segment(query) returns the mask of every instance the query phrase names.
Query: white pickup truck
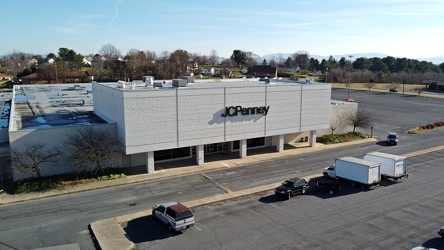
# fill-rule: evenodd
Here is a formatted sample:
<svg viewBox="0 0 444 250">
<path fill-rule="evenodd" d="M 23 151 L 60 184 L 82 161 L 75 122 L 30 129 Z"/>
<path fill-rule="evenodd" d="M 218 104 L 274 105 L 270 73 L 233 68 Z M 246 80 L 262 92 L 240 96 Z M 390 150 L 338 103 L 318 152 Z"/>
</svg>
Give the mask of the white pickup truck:
<svg viewBox="0 0 444 250">
<path fill-rule="evenodd" d="M 194 216 L 190 209 L 184 205 L 177 202 L 169 202 L 165 203 L 159 204 L 153 206 L 152 210 L 152 214 L 153 218 L 157 219 L 167 225 L 170 232 L 175 231 L 181 231 L 194 226 Z"/>
</svg>

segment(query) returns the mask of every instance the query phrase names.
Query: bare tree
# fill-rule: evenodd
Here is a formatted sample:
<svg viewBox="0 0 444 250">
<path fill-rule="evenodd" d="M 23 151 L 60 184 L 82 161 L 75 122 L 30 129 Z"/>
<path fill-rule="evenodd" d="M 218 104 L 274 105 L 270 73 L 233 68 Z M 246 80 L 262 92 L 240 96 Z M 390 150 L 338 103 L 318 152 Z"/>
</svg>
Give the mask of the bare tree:
<svg viewBox="0 0 444 250">
<path fill-rule="evenodd" d="M 210 62 L 212 66 L 217 65 L 217 59 L 218 55 L 216 50 L 213 49 L 210 54 L 209 61 Z"/>
<path fill-rule="evenodd" d="M 356 128 L 359 127 L 366 128 L 370 126 L 371 124 L 371 116 L 365 112 L 363 111 L 357 111 L 356 113 L 352 113 L 347 116 L 346 119 L 346 123 L 351 126 L 353 126 L 353 132 L 355 132 Z"/>
<path fill-rule="evenodd" d="M 99 51 L 99 54 L 109 61 L 116 60 L 121 57 L 121 54 L 119 50 L 113 45 L 109 43 L 104 45 L 103 45 Z"/>
<path fill-rule="evenodd" d="M 367 89 L 368 87 L 369 92 L 370 90 L 370 89 L 375 87 L 376 85 L 377 84 L 371 81 L 369 82 L 368 82 L 364 84 Z"/>
<path fill-rule="evenodd" d="M 90 172 L 94 173 L 103 172 L 105 169 L 117 164 L 116 158 L 117 154 L 116 145 L 117 147 L 117 140 L 113 139 L 107 130 L 93 127 L 94 126 L 86 126 L 82 127 L 78 127 L 74 128 L 67 133 L 66 138 L 63 143 L 67 149 L 67 157 L 71 163 L 79 167 L 78 172 Z"/>
<path fill-rule="evenodd" d="M 231 58 L 226 58 L 228 59 L 224 59 L 221 63 L 221 66 L 224 68 L 232 68 L 237 64 L 230 59 Z"/>
<path fill-rule="evenodd" d="M 56 148 L 50 148 L 45 144 L 37 142 L 28 142 L 23 145 L 20 149 L 11 149 L 11 159 L 13 170 L 27 174 L 35 174 L 39 179 L 41 176 L 42 167 L 48 164 L 55 164 L 58 158 L 61 154 L 60 150 Z"/>
<path fill-rule="evenodd" d="M 37 69 L 37 73 L 48 82 L 49 85 L 51 82 L 51 80 L 55 79 L 55 65 L 52 65 L 48 63 L 46 63 L 42 65 Z"/>
<path fill-rule="evenodd" d="M 418 97 L 425 89 L 425 87 L 419 87 L 412 89 L 418 93 Z"/>
</svg>

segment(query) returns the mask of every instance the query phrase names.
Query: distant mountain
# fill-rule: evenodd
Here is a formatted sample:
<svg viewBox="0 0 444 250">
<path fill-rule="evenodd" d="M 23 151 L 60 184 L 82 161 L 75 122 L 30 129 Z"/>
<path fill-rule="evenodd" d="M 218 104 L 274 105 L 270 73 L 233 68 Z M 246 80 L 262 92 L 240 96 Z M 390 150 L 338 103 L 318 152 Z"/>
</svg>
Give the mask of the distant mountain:
<svg viewBox="0 0 444 250">
<path fill-rule="evenodd" d="M 443 63 L 444 63 L 444 55 L 441 55 L 436 57 L 422 58 L 417 58 L 417 60 L 424 61 L 432 62 L 433 63 L 439 65 Z"/>
<path fill-rule="evenodd" d="M 378 53 L 360 53 L 356 54 L 352 54 L 334 55 L 330 55 L 338 61 L 343 57 L 347 58 L 348 60 L 350 55 L 353 55 L 352 60 L 363 57 L 367 58 L 371 58 L 376 57 L 383 58 L 389 56 L 389 55 Z M 277 59 L 282 58 L 285 60 L 294 53 L 272 53 L 274 54 L 270 54 L 259 57 L 259 62 L 262 62 L 264 59 L 268 61 L 272 59 Z M 441 56 L 425 58 L 412 58 L 410 59 L 415 59 L 421 61 L 427 61 L 437 65 L 444 63 L 444 55 L 441 55 Z M 330 56 L 324 56 L 312 54 L 310 54 L 310 57 L 319 60 L 317 61 L 322 61 L 323 59 L 328 60 Z M 393 56 L 393 57 L 397 58 L 398 57 Z"/>
</svg>

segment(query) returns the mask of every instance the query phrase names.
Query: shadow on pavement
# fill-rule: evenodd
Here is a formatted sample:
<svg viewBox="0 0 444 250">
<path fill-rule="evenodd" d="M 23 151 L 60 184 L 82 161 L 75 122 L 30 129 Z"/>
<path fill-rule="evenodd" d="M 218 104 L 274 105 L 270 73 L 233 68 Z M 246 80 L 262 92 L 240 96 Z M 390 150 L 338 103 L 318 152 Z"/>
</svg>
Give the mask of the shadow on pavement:
<svg viewBox="0 0 444 250">
<path fill-rule="evenodd" d="M 172 233 L 168 232 L 167 227 L 163 224 L 155 219 L 151 216 L 146 216 L 138 218 L 128 221 L 123 228 L 127 235 L 135 244 L 140 243 L 158 240 L 169 238 L 176 235 L 180 234 L 182 233 Z"/>
<path fill-rule="evenodd" d="M 306 195 L 312 195 L 323 199 L 327 199 L 342 196 L 354 194 L 361 192 L 370 191 L 364 188 L 351 186 L 349 183 L 339 180 L 329 178 L 321 177 L 313 178 L 308 182 L 310 187 L 307 191 Z M 330 188 L 318 187 L 318 182 L 329 186 L 333 186 Z"/>
<path fill-rule="evenodd" d="M 260 198 L 259 201 L 259 202 L 267 204 L 271 203 L 280 202 L 286 199 L 282 197 L 278 197 L 277 195 L 272 194 L 272 195 L 265 196 Z"/>
<path fill-rule="evenodd" d="M 444 241 L 441 237 L 437 237 L 432 239 L 431 239 L 425 242 L 420 246 L 422 246 L 429 249 L 444 249 Z"/>
</svg>

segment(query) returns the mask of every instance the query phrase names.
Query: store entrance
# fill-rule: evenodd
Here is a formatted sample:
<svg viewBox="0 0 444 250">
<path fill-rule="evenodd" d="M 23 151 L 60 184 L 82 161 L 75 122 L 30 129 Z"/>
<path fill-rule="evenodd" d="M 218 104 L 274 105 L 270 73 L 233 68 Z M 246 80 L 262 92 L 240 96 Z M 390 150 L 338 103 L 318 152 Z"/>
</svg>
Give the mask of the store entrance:
<svg viewBox="0 0 444 250">
<path fill-rule="evenodd" d="M 222 152 L 227 151 L 228 147 L 226 142 L 222 143 L 220 143 L 206 144 L 204 147 L 204 153 L 206 154 Z"/>
</svg>

